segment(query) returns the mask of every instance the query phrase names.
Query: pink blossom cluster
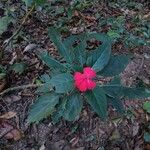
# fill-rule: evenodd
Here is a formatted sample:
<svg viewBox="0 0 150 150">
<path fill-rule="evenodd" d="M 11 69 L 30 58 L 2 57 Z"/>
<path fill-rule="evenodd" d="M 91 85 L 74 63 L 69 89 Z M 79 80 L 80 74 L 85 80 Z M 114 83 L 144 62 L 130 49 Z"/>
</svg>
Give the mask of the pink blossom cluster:
<svg viewBox="0 0 150 150">
<path fill-rule="evenodd" d="M 79 91 L 84 92 L 88 90 L 91 90 L 95 88 L 96 86 L 96 82 L 92 79 L 96 77 L 96 72 L 90 67 L 86 67 L 83 69 L 83 73 L 77 72 L 74 73 L 74 76 L 75 86 Z"/>
</svg>

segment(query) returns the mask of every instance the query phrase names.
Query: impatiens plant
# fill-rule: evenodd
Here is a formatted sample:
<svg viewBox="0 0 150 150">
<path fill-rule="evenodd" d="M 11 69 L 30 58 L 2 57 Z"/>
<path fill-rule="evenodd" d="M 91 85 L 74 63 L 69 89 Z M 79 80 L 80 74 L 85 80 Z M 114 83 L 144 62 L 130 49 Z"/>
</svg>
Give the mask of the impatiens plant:
<svg viewBox="0 0 150 150">
<path fill-rule="evenodd" d="M 124 113 L 123 105 L 121 99 L 123 98 L 134 99 L 145 98 L 150 96 L 150 92 L 148 89 L 137 87 L 127 87 L 122 85 L 120 79 L 118 75 L 122 72 L 128 63 L 131 57 L 124 55 L 111 55 L 111 49 L 112 43 L 110 38 L 106 35 L 101 33 L 84 33 L 77 35 L 72 35 L 66 38 L 62 39 L 58 31 L 52 27 L 49 30 L 49 35 L 50 39 L 55 45 L 57 49 L 60 54 L 60 58 L 56 59 L 50 55 L 46 52 L 40 52 L 39 57 L 50 69 L 50 73 L 42 75 L 40 79 L 42 82 L 41 86 L 36 91 L 39 95 L 37 99 L 30 109 L 28 118 L 28 122 L 32 123 L 33 122 L 37 123 L 43 119 L 51 116 L 52 121 L 56 123 L 62 118 L 68 121 L 73 121 L 78 119 L 83 107 L 83 103 L 87 102 L 91 107 L 102 119 L 106 119 L 108 115 L 107 109 L 110 104 L 120 113 Z M 102 77 L 113 77 L 112 81 L 105 84 L 101 81 Z M 96 46 L 92 48 L 88 47 L 91 41 L 95 40 Z"/>
</svg>

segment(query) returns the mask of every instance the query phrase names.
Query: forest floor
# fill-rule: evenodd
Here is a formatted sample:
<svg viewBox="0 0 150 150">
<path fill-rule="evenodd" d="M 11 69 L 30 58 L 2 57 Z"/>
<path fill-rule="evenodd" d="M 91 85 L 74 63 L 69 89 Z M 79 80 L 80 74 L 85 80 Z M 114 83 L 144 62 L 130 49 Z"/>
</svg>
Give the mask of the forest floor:
<svg viewBox="0 0 150 150">
<path fill-rule="evenodd" d="M 123 83 L 129 86 L 137 84 L 143 84 L 148 87 L 150 86 L 150 47 L 147 45 L 139 45 L 144 41 L 139 41 L 134 37 L 128 41 L 129 37 L 126 35 L 125 30 L 138 36 L 142 37 L 142 39 L 147 40 L 144 36 L 143 38 L 144 32 L 150 33 L 150 27 L 145 31 L 143 28 L 148 25 L 144 22 L 150 21 L 149 5 L 147 1 L 140 0 L 130 5 L 124 2 L 115 5 L 114 3 L 109 4 L 95 1 L 86 3 L 84 2 L 77 5 L 74 12 L 71 17 L 66 19 L 67 12 L 70 2 L 54 2 L 51 6 L 41 7 L 31 13 L 27 20 L 22 26 L 21 32 L 11 41 L 10 45 L 5 48 L 3 57 L 0 63 L 7 69 L 16 62 L 20 63 L 21 62 L 25 63 L 27 67 L 21 75 L 13 71 L 9 71 L 6 80 L 0 81 L 0 92 L 9 88 L 34 83 L 47 69 L 38 58 L 35 53 L 37 51 L 47 50 L 52 54 L 57 57 L 57 52 L 47 35 L 48 27 L 51 25 L 57 25 L 63 33 L 64 37 L 70 34 L 77 34 L 85 31 L 108 32 L 111 28 L 120 29 L 115 33 L 110 32 L 110 35 L 116 36 L 120 36 L 116 41 L 112 48 L 113 54 L 132 54 L 133 58 L 125 70 L 121 75 Z M 94 112 L 89 109 L 89 106 L 85 106 L 81 114 L 80 119 L 74 122 L 70 122 L 62 121 L 57 124 L 52 124 L 50 118 L 44 120 L 38 124 L 29 125 L 27 122 L 27 118 L 29 107 L 34 101 L 36 97 L 36 94 L 34 94 L 35 88 L 30 88 L 7 93 L 0 98 L 0 116 L 10 113 L 10 117 L 0 118 L 0 149 L 3 150 L 144 150 L 150 150 L 150 144 L 145 142 L 143 136 L 149 129 L 150 116 L 143 109 L 143 101 L 127 100 L 123 100 L 127 112 L 125 116 L 120 116 L 113 108 L 109 108 L 109 119 L 105 122 L 100 119 Z M 4 8 L 9 6 L 15 15 L 16 19 L 0 37 L 0 46 L 20 27 L 21 20 L 25 13 L 25 8 L 24 3 L 18 0 L 8 1 L 9 2 L 4 1 L 0 2 L 0 16 L 4 16 Z M 113 22 L 122 15 L 124 23 L 122 26 L 122 20 L 117 25 Z M 5 83 L 5 87 L 1 88 L 3 83 Z M 108 20 L 107 24 L 103 22 L 107 19 Z M 109 18 L 114 18 L 110 21 L 109 23 Z M 134 40 L 136 43 L 131 44 Z M 125 41 L 127 41 L 125 46 Z"/>
</svg>

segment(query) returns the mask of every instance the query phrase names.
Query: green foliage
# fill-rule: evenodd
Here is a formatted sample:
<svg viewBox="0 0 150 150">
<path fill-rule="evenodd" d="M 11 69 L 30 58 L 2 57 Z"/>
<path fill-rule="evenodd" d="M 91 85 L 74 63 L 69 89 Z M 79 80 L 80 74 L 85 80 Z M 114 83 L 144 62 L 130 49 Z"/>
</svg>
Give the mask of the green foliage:
<svg viewBox="0 0 150 150">
<path fill-rule="evenodd" d="M 134 88 L 128 87 L 123 87 L 122 90 L 123 96 L 130 99 L 137 99 L 150 97 L 150 90 L 146 89 L 142 87 L 132 87 Z"/>
<path fill-rule="evenodd" d="M 49 36 L 52 41 L 57 47 L 57 49 L 62 56 L 64 57 L 67 62 L 71 63 L 73 58 L 71 57 L 73 57 L 72 54 L 62 42 L 61 37 L 59 33 L 60 32 L 56 32 L 58 31 L 52 27 L 49 29 Z"/>
<path fill-rule="evenodd" d="M 86 93 L 87 98 L 87 102 L 90 104 L 93 109 L 101 118 L 106 119 L 107 115 L 107 101 L 106 96 L 103 90 L 97 86 L 93 91 L 90 91 Z"/>
<path fill-rule="evenodd" d="M 116 42 L 117 41 L 122 41 L 123 43 L 126 47 L 133 47 L 143 45 L 148 45 L 150 44 L 149 41 L 150 29 L 149 22 L 144 20 L 145 19 L 139 19 L 139 17 L 138 16 L 132 17 L 135 18 L 131 20 L 131 24 L 132 23 L 136 24 L 136 27 L 131 29 L 130 32 L 126 29 L 125 18 L 124 16 L 117 16 L 119 17 L 114 17 L 102 18 L 101 16 L 99 24 L 100 28 L 104 27 L 105 26 L 110 26 L 110 28 L 107 33 L 107 34 L 112 40 Z"/>
<path fill-rule="evenodd" d="M 108 77 L 114 76 L 119 74 L 124 70 L 127 65 L 129 61 L 129 57 L 125 55 L 118 55 L 114 56 L 111 56 L 110 60 L 105 69 L 99 72 L 100 75 L 105 76 L 110 76 Z"/>
<path fill-rule="evenodd" d="M 146 101 L 148 102 L 144 102 L 143 107 L 143 108 L 146 112 L 150 113 L 150 102 Z"/>
<path fill-rule="evenodd" d="M 55 124 L 62 118 L 68 121 L 73 121 L 79 118 L 83 105 L 83 100 L 85 100 L 92 108 L 102 119 L 106 119 L 108 115 L 107 108 L 111 104 L 119 113 L 123 114 L 124 112 L 123 104 L 121 98 L 136 99 L 150 97 L 150 92 L 144 88 L 134 87 L 127 87 L 122 85 L 120 79 L 117 75 L 121 73 L 129 62 L 129 57 L 124 55 L 120 55 L 114 56 L 111 53 L 111 49 L 112 41 L 107 35 L 99 33 L 84 33 L 77 35 L 72 35 L 62 40 L 59 31 L 52 27 L 49 30 L 49 36 L 51 40 L 56 46 L 58 51 L 63 58 L 63 63 L 55 59 L 46 52 L 38 54 L 39 58 L 50 68 L 50 74 L 44 74 L 40 79 L 42 83 L 40 87 L 37 89 L 37 93 L 44 94 L 38 98 L 38 100 L 33 105 L 30 110 L 29 118 L 29 122 L 38 122 L 43 119 L 51 115 L 52 120 Z M 74 73 L 78 71 L 83 72 L 83 68 L 87 66 L 92 68 L 99 74 L 103 76 L 115 76 L 113 80 L 109 83 L 105 85 L 100 85 L 97 82 L 97 87 L 91 90 L 81 93 L 76 89 L 74 85 L 74 81 L 73 77 Z M 93 39 L 102 43 L 102 44 L 91 50 L 90 51 L 87 42 Z"/>
<path fill-rule="evenodd" d="M 150 92 L 149 90 L 142 87 L 129 87 L 123 86 L 119 80 L 119 78 L 115 78 L 112 82 L 103 86 L 101 86 L 104 90 L 107 95 L 111 97 L 115 97 L 113 98 L 117 97 L 120 98 L 124 97 L 130 99 L 138 99 L 143 98 L 150 97 Z"/>
<path fill-rule="evenodd" d="M 144 134 L 144 141 L 150 143 L 150 133 L 146 132 Z"/>
<path fill-rule="evenodd" d="M 52 114 L 56 105 L 59 101 L 59 95 L 58 95 L 54 93 L 48 93 L 39 97 L 38 98 L 35 102 L 33 106 L 31 108 L 30 113 L 28 117 L 28 122 L 34 122 L 38 123 L 41 120 L 47 117 L 51 114 Z"/>
<path fill-rule="evenodd" d="M 26 6 L 29 7 L 33 5 L 34 4 L 38 6 L 38 5 L 42 5 L 47 1 L 45 0 L 23 0 L 21 1 L 25 2 Z"/>
<path fill-rule="evenodd" d="M 63 117 L 64 119 L 69 121 L 73 121 L 77 119 L 78 119 L 82 109 L 83 103 L 83 102 L 79 93 L 76 93 L 66 98 L 68 99 L 66 103 L 64 112 L 63 113 Z"/>
<path fill-rule="evenodd" d="M 102 50 L 100 55 L 99 56 L 99 57 L 93 65 L 92 68 L 97 72 L 102 71 L 100 70 L 104 69 L 104 67 L 108 64 L 110 57 L 111 51 L 111 47 L 105 47 L 107 48 Z"/>
<path fill-rule="evenodd" d="M 47 93 L 51 91 L 52 91 L 53 87 L 50 82 L 51 79 L 49 75 L 47 74 L 45 74 L 41 76 L 40 79 L 40 86 L 37 88 L 36 93 L 39 93 L 37 94 L 42 93 Z"/>
<path fill-rule="evenodd" d="M 93 33 L 89 33 L 91 34 L 87 35 L 88 38 L 86 39 L 95 39 L 102 42 L 102 44 L 96 48 L 96 49 L 91 52 L 88 53 L 87 62 L 86 60 L 87 65 L 92 66 L 93 66 L 93 70 L 94 68 L 97 72 L 102 70 L 108 63 L 110 58 L 111 50 L 111 40 L 107 35 L 103 34 Z"/>
<path fill-rule="evenodd" d="M 124 107 L 121 99 L 120 99 L 116 97 L 111 97 L 107 96 L 107 99 L 110 104 L 121 114 L 125 113 L 124 112 Z"/>
<path fill-rule="evenodd" d="M 26 68 L 26 64 L 22 62 L 18 63 L 16 63 L 11 66 L 11 70 L 15 71 L 14 72 L 19 74 L 19 75 L 23 73 L 24 72 Z"/>
<path fill-rule="evenodd" d="M 0 35 L 5 31 L 6 31 L 7 28 L 9 24 L 12 20 L 12 18 L 8 16 L 3 16 L 5 17 L 0 18 Z"/>
<path fill-rule="evenodd" d="M 45 52 L 43 52 L 38 55 L 40 59 L 44 61 L 44 62 L 48 67 L 52 67 L 53 69 L 57 69 L 55 68 L 65 70 L 66 69 L 65 65 L 56 60 L 57 59 L 51 58 L 53 57 L 47 54 L 49 53 Z"/>
<path fill-rule="evenodd" d="M 72 35 L 66 38 L 63 43 L 71 50 L 69 51 L 73 51 L 74 52 L 74 56 L 73 61 L 77 62 L 79 64 L 83 67 L 83 66 L 86 62 L 86 52 L 85 50 L 87 46 L 86 39 L 86 37 L 87 39 L 86 34 L 83 34 L 79 35 Z M 76 46 L 73 46 L 74 45 Z"/>
<path fill-rule="evenodd" d="M 6 74 L 6 71 L 3 66 L 0 65 L 0 80 L 4 78 L 5 78 Z"/>
<path fill-rule="evenodd" d="M 141 99 L 145 98 L 150 97 L 150 91 L 147 89 L 139 87 L 128 87 L 121 85 L 120 78 L 116 77 L 115 79 L 108 84 L 107 84 L 103 86 L 100 87 L 105 91 L 105 92 L 107 96 L 108 101 L 111 103 L 114 108 L 116 108 L 116 109 L 119 113 L 123 114 L 124 112 L 123 104 L 122 103 L 121 98 L 125 98 L 134 100 Z"/>
<path fill-rule="evenodd" d="M 53 77 L 52 77 L 50 81 L 51 85 L 55 87 L 55 92 L 58 93 L 66 93 L 72 90 L 73 90 L 74 86 L 73 85 L 73 76 L 71 74 L 67 73 L 62 73 L 64 74 L 59 74 Z"/>
<path fill-rule="evenodd" d="M 64 99 L 61 99 L 59 104 L 57 105 L 56 109 L 52 115 L 52 117 L 51 115 L 53 123 L 56 123 L 60 121 L 61 117 L 63 117 L 64 112 L 66 108 L 66 104 L 68 99 L 67 99 L 66 95 L 65 97 L 62 98 Z"/>
</svg>

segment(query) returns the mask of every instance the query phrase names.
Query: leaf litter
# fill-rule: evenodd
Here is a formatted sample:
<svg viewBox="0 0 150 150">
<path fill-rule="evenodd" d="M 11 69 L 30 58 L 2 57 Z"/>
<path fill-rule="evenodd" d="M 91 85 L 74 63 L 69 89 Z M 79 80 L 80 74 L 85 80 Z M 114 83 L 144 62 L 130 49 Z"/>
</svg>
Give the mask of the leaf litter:
<svg viewBox="0 0 150 150">
<path fill-rule="evenodd" d="M 124 101 L 127 111 L 127 117 L 115 124 L 110 120 L 103 122 L 92 112 L 90 112 L 88 106 L 86 106 L 81 116 L 80 120 L 72 123 L 60 121 L 60 124 L 53 125 L 48 118 L 38 125 L 33 125 L 29 126 L 26 122 L 28 107 L 33 101 L 34 97 L 33 90 L 24 90 L 17 95 L 16 92 L 12 94 L 5 96 L 0 103 L 0 139 L 6 140 L 4 143 L 2 140 L 2 147 L 15 150 L 22 149 L 28 150 L 33 148 L 61 150 L 84 150 L 88 149 L 95 150 L 103 147 L 106 149 L 118 150 L 125 149 L 137 149 L 142 150 L 145 146 L 145 150 L 150 148 L 149 144 L 144 142 L 142 134 L 147 130 L 147 125 L 149 122 L 149 114 L 147 114 L 143 111 L 141 102 L 129 101 Z M 2 62 L 5 66 L 9 62 L 15 63 L 19 58 L 16 51 L 17 49 L 25 55 L 23 59 L 31 63 L 38 62 L 37 67 L 33 65 L 30 69 L 21 76 L 19 76 L 14 73 L 7 79 L 8 83 L 7 86 L 14 86 L 32 82 L 36 79 L 47 69 L 38 61 L 33 49 L 36 44 L 41 52 L 45 48 L 57 58 L 57 51 L 47 37 L 47 24 L 56 22 L 56 17 L 50 17 L 45 14 L 43 15 L 35 13 L 25 24 L 24 32 L 22 36 L 26 37 L 32 40 L 30 43 L 35 43 L 35 45 L 30 44 L 26 41 L 22 40 L 16 44 L 12 51 L 8 51 L 6 57 Z M 94 31 L 106 31 L 111 27 L 107 26 L 102 29 L 98 28 L 98 21 L 95 15 L 97 11 L 100 12 L 99 19 L 101 16 L 111 16 L 122 15 L 122 12 L 117 8 L 111 8 L 103 3 L 98 4 L 100 5 L 94 5 L 84 11 L 77 11 L 67 25 L 68 30 L 74 34 L 87 30 Z M 113 49 L 114 53 L 134 53 L 134 58 L 127 68 L 123 75 L 123 82 L 129 85 L 143 82 L 149 87 L 149 61 L 148 57 L 143 59 L 144 56 L 148 56 L 147 48 L 143 47 L 132 49 L 125 48 L 121 43 L 117 43 Z M 118 116 L 115 111 L 110 109 L 111 114 L 114 119 Z M 78 126 L 78 129 L 72 133 L 72 126 Z M 94 137 L 93 140 L 85 141 L 89 136 Z M 144 18 L 148 18 L 148 14 L 146 11 L 145 15 Z M 9 140 L 18 141 L 11 144 Z M 1 86 L 0 91 L 1 91 L 6 87 Z M 14 119 L 17 114 L 19 120 Z M 129 21 L 129 29 L 132 27 Z M 15 53 L 15 59 L 12 54 Z M 13 1 L 11 5 L 15 5 Z M 21 5 L 18 1 L 17 5 Z M 136 13 L 132 13 L 133 16 Z M 14 112 L 10 110 L 16 110 Z M 0 43 L 2 42 L 0 38 Z M 132 111 L 129 109 L 132 108 Z"/>
</svg>

